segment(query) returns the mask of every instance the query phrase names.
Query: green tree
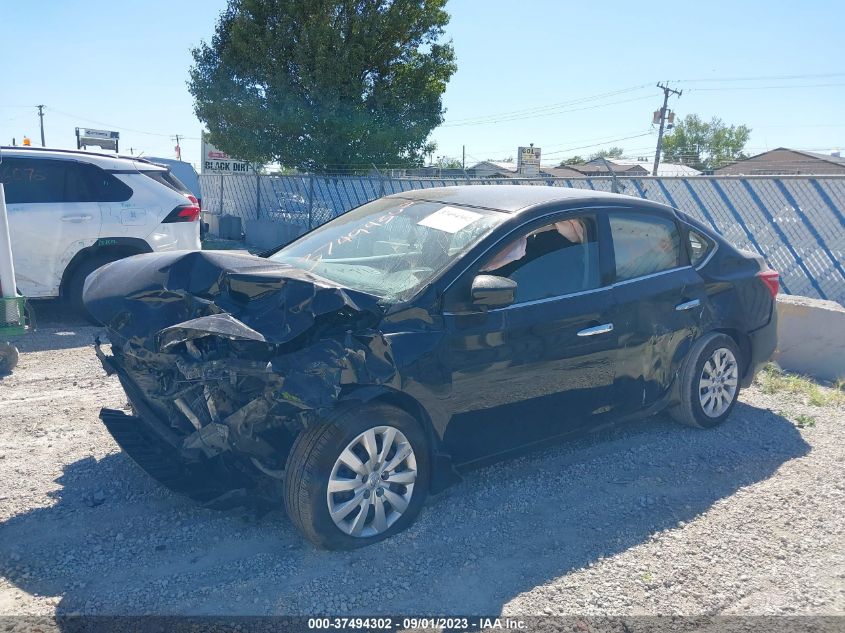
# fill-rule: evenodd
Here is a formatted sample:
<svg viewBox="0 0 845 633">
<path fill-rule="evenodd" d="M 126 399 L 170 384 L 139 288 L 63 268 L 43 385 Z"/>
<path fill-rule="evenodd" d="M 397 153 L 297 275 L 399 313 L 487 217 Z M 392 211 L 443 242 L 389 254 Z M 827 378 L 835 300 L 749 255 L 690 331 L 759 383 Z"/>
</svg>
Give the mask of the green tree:
<svg viewBox="0 0 845 633">
<path fill-rule="evenodd" d="M 576 155 L 571 157 L 563 159 L 559 165 L 561 167 L 572 165 L 583 164 L 588 161 L 579 155 Z"/>
<path fill-rule="evenodd" d="M 461 159 L 447 156 L 440 156 L 434 164 L 437 167 L 443 169 L 458 169 L 462 168 L 462 163 Z"/>
<path fill-rule="evenodd" d="M 744 125 L 727 125 L 720 119 L 714 117 L 709 123 L 694 114 L 689 114 L 664 136 L 662 150 L 662 160 L 666 162 L 684 164 L 703 171 L 714 169 L 747 157 L 743 151 L 751 133 L 751 129 Z"/>
<path fill-rule="evenodd" d="M 615 146 L 608 149 L 599 151 L 590 155 L 589 161 L 594 160 L 598 158 L 606 158 L 611 159 L 616 158 L 620 158 L 623 156 L 624 152 L 623 148 Z"/>
<path fill-rule="evenodd" d="M 192 52 L 195 64 L 190 70 L 189 89 L 195 100 L 195 112 L 208 129 L 210 141 L 230 155 L 254 162 L 275 162 L 300 169 L 325 172 L 351 166 L 365 170 L 371 165 L 420 165 L 424 155 L 434 150 L 428 134 L 443 121 L 442 93 L 456 68 L 452 43 L 440 41 L 450 16 L 443 8 L 446 0 L 231 0 L 221 15 L 210 44 L 203 42 Z"/>
</svg>

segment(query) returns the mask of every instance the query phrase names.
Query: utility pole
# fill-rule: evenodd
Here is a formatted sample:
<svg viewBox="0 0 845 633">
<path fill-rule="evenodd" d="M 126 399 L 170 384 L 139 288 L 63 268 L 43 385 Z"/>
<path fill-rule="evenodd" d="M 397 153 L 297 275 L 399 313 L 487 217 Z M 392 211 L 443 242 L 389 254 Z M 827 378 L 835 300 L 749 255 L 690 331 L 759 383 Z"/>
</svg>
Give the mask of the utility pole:
<svg viewBox="0 0 845 633">
<path fill-rule="evenodd" d="M 175 151 L 176 155 L 176 159 L 181 161 L 181 153 L 180 140 L 182 136 L 178 134 L 175 135 L 170 138 L 176 142 Z"/>
<path fill-rule="evenodd" d="M 42 147 L 46 147 L 45 142 L 44 124 L 43 119 L 44 115 L 43 112 L 44 104 L 36 106 L 38 110 L 38 114 L 40 118 L 40 123 L 41 145 Z"/>
<path fill-rule="evenodd" d="M 465 149 L 465 145 L 462 145 L 462 168 L 464 172 L 466 168 L 465 164 L 466 154 Z"/>
<path fill-rule="evenodd" d="M 674 94 L 680 97 L 682 92 L 670 88 L 658 82 L 657 87 L 663 90 L 664 96 L 663 104 L 659 112 L 660 124 L 655 157 L 652 175 L 657 177 L 658 168 L 661 154 L 665 123 L 668 111 L 667 107 L 669 95 Z"/>
</svg>

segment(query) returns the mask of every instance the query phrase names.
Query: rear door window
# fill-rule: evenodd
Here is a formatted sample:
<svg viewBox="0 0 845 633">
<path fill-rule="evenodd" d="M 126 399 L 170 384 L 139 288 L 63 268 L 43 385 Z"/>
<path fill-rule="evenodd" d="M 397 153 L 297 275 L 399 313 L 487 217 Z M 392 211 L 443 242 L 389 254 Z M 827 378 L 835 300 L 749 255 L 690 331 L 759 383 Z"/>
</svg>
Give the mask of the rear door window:
<svg viewBox="0 0 845 633">
<path fill-rule="evenodd" d="M 680 237 L 677 225 L 673 220 L 639 213 L 610 214 L 609 220 L 614 249 L 617 281 L 624 281 L 680 267 Z"/>
</svg>

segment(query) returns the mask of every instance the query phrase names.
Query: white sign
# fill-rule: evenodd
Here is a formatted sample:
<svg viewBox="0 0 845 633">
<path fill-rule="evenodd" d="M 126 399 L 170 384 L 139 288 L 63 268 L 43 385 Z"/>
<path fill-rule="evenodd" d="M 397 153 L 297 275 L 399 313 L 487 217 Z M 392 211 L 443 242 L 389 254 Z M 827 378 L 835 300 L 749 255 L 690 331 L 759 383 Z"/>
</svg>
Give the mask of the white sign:
<svg viewBox="0 0 845 633">
<path fill-rule="evenodd" d="M 224 152 L 218 149 L 206 140 L 205 134 L 203 134 L 201 143 L 202 147 L 202 153 L 201 174 L 254 174 L 255 172 L 251 163 L 245 161 L 234 159 Z"/>
<path fill-rule="evenodd" d="M 93 146 L 118 151 L 119 136 L 119 132 L 84 128 L 76 128 L 77 145 L 77 149 Z"/>
<path fill-rule="evenodd" d="M 111 131 L 83 128 L 82 131 L 81 136 L 88 138 L 110 139 L 119 137 L 119 133 Z"/>
<path fill-rule="evenodd" d="M 527 147 L 518 147 L 518 172 L 522 175 L 529 177 L 539 176 L 540 168 L 541 148 L 531 146 Z"/>
<path fill-rule="evenodd" d="M 425 226 L 449 233 L 455 233 L 482 217 L 481 214 L 464 209 L 449 206 L 445 206 L 418 222 L 418 225 Z"/>
</svg>

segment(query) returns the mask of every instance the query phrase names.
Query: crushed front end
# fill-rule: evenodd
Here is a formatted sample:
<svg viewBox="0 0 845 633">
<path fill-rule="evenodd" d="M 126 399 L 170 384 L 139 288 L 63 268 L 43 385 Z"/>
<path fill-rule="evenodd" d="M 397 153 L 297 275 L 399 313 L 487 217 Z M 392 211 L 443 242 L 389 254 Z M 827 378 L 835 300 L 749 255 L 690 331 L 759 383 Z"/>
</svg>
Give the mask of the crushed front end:
<svg viewBox="0 0 845 633">
<path fill-rule="evenodd" d="M 98 339 L 94 348 L 106 371 L 118 376 L 132 407 L 132 414 L 104 408 L 100 417 L 119 445 L 147 472 L 169 488 L 205 502 L 254 485 L 264 477 L 283 478 L 286 457 L 297 433 L 326 414 L 352 386 L 388 384 L 398 381 L 388 343 L 377 329 L 382 310 L 375 297 L 346 289 L 306 272 L 245 254 L 196 252 L 146 254 L 108 264 L 88 277 L 83 297 L 90 314 L 105 326 L 111 350 Z"/>
</svg>

